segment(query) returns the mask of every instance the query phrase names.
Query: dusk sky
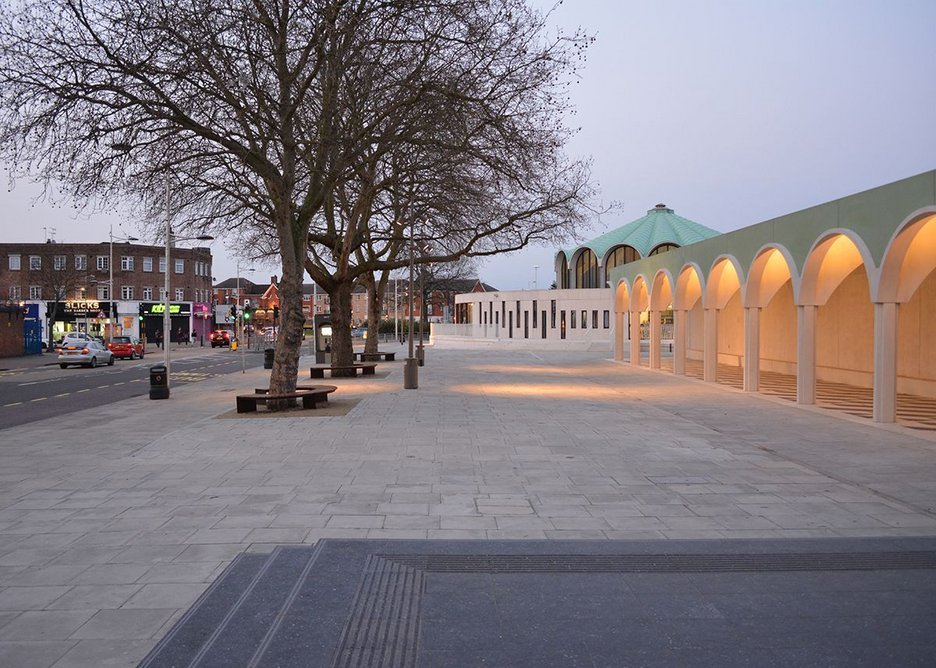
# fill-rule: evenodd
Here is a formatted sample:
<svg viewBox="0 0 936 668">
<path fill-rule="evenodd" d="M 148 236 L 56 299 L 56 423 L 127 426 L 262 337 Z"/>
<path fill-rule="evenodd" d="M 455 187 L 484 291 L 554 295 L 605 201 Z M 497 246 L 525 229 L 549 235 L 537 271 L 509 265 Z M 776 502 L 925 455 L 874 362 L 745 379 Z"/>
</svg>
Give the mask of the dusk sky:
<svg viewBox="0 0 936 668">
<path fill-rule="evenodd" d="M 642 1 L 580 0 L 559 5 L 549 22 L 568 31 L 580 26 L 597 36 L 572 95 L 577 112 L 568 123 L 581 128 L 570 146 L 570 154 L 594 158 L 593 172 L 605 205 L 615 201 L 619 207 L 582 234 L 585 240 L 642 216 L 655 204 L 665 203 L 680 215 L 721 231 L 728 231 L 936 168 L 936 3 L 931 0 L 666 0 Z M 2 191 L 4 241 L 43 241 L 43 227 L 55 228 L 60 242 L 107 240 L 108 225 L 120 223 L 118 218 L 78 216 L 68 208 L 33 203 L 37 190 L 20 181 L 13 192 Z M 537 248 L 487 261 L 479 272 L 482 279 L 500 289 L 531 288 L 536 264 L 539 288 L 552 282 L 555 248 Z M 214 275 L 218 281 L 235 276 L 235 259 L 222 240 L 214 241 Z M 278 270 L 254 264 L 258 271 L 248 277 L 260 283 Z M 547 9 L 553 3 L 538 1 L 533 5 Z M 124 233 L 140 236 L 130 223 Z"/>
</svg>

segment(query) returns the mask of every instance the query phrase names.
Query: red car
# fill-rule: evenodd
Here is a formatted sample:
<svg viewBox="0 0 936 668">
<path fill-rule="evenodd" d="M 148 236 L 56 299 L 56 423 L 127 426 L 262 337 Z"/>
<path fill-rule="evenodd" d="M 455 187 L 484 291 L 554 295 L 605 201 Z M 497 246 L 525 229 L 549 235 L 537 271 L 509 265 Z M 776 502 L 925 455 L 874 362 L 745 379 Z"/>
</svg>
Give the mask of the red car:
<svg viewBox="0 0 936 668">
<path fill-rule="evenodd" d="M 145 347 L 143 342 L 135 337 L 129 336 L 114 336 L 111 341 L 107 346 L 116 357 L 120 358 L 133 359 L 138 358 L 143 359 L 145 351 Z"/>
<path fill-rule="evenodd" d="M 217 347 L 230 346 L 231 340 L 231 334 L 230 330 L 224 329 L 217 329 L 212 331 L 210 337 L 209 337 L 212 348 Z"/>
</svg>

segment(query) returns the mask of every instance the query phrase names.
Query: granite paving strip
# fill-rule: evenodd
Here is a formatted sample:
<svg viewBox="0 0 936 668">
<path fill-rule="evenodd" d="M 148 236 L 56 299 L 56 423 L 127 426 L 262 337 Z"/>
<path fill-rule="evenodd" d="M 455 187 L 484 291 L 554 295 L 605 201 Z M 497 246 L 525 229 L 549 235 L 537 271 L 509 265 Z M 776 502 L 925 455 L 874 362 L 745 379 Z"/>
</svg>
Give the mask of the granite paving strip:
<svg viewBox="0 0 936 668">
<path fill-rule="evenodd" d="M 428 350 L 417 391 L 403 391 L 399 364 L 382 378 L 343 384 L 338 390 L 359 401 L 346 415 L 235 421 L 215 419 L 232 409 L 233 395 L 265 377 L 261 369 L 173 388 L 173 398 L 161 403 L 138 398 L 75 416 L 67 434 L 57 421 L 41 421 L 2 432 L 4 469 L 0 474 L 0 612 L 7 625 L 26 612 L 58 612 L 71 601 L 100 596 L 102 614 L 123 586 L 207 584 L 238 554 L 248 550 L 270 551 L 273 544 L 310 544 L 322 538 L 379 537 L 453 539 L 605 538 L 612 539 L 802 537 L 936 535 L 936 444 L 925 435 L 862 422 L 610 361 L 595 353 L 527 353 L 520 351 Z M 153 642 L 186 604 L 169 596 L 131 635 L 144 644 Z M 86 625 L 103 641 L 109 616 L 95 614 L 74 634 L 35 642 L 63 643 L 88 655 L 92 638 L 81 634 Z M 43 644 L 36 656 L 51 656 L 61 647 Z M 5 651 L 22 653 L 21 645 L 8 645 Z"/>
</svg>

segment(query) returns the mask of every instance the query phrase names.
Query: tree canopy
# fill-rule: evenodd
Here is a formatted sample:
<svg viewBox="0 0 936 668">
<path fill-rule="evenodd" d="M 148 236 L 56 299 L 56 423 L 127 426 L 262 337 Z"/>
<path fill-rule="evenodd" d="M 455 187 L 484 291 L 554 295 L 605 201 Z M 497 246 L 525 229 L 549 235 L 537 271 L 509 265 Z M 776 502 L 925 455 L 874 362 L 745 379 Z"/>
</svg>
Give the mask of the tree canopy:
<svg viewBox="0 0 936 668">
<path fill-rule="evenodd" d="M 403 267 L 407 234 L 432 248 L 427 263 L 515 250 L 535 241 L 555 241 L 568 235 L 580 221 L 591 193 L 587 164 L 565 157 L 567 90 L 590 40 L 581 34 L 547 36 L 543 17 L 520 0 L 256 0 L 251 2 L 224 0 L 21 0 L 0 10 L 0 154 L 17 173 L 60 182 L 73 197 L 142 203 L 142 216 L 159 221 L 168 206 L 177 224 L 192 232 L 241 235 L 255 250 L 279 256 L 282 324 L 270 389 L 287 390 L 295 386 L 302 331 L 302 282 L 305 272 L 339 298 L 332 300 L 340 320 L 344 293 L 361 274 Z"/>
</svg>

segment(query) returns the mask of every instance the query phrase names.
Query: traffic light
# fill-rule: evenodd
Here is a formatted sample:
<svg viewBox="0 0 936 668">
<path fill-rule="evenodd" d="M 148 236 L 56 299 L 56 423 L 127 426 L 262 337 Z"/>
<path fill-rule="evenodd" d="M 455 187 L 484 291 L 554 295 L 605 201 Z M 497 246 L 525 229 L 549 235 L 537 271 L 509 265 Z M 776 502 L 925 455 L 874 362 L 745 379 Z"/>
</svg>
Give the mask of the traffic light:
<svg viewBox="0 0 936 668">
<path fill-rule="evenodd" d="M 236 305 L 231 305 L 230 308 L 230 318 L 232 322 L 236 321 L 237 313 L 237 309 Z"/>
<path fill-rule="evenodd" d="M 246 321 L 250 320 L 250 319 L 252 315 L 252 309 L 249 307 L 244 307 L 243 312 L 243 319 Z"/>
<path fill-rule="evenodd" d="M 141 323 L 144 321 L 144 311 L 145 311 L 144 307 L 141 303 L 138 307 L 138 318 Z"/>
</svg>

